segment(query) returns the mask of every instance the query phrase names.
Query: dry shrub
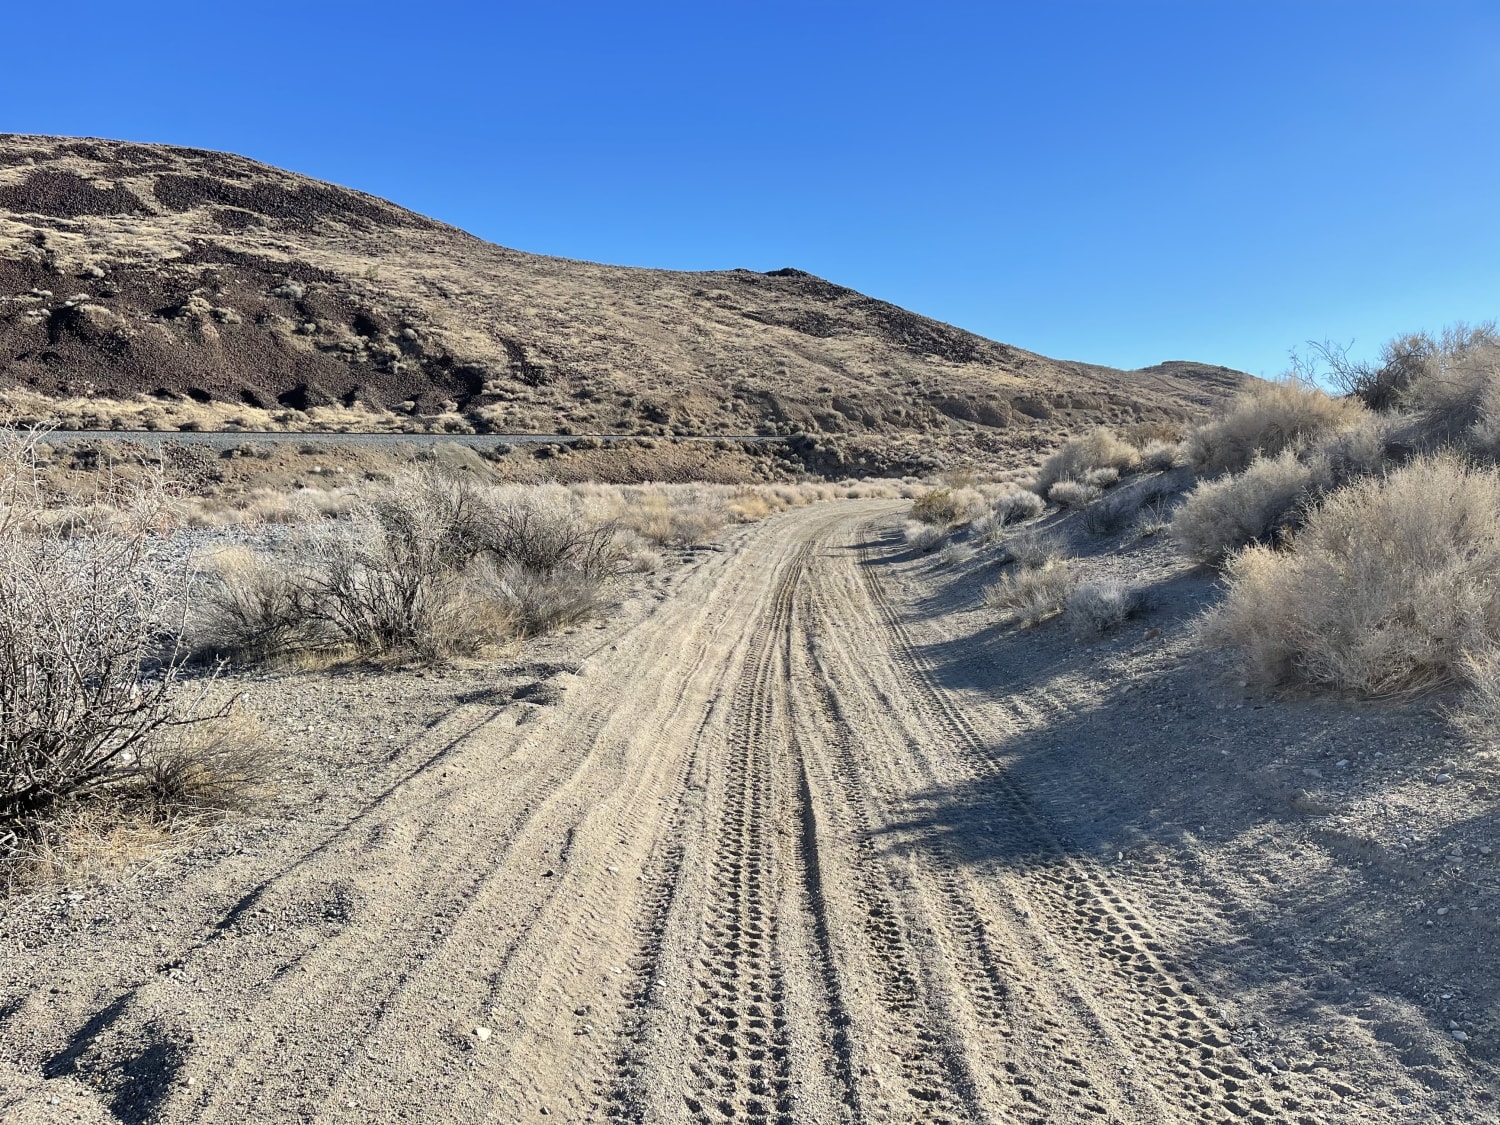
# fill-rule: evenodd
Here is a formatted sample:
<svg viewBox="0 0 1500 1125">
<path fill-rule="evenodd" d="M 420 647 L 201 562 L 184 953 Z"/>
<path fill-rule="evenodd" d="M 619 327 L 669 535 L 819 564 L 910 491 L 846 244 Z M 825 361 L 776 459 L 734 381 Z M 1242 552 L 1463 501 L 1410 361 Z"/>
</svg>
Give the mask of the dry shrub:
<svg viewBox="0 0 1500 1125">
<path fill-rule="evenodd" d="M 154 530 L 159 524 L 165 488 L 143 486 L 110 522 L 66 529 L 44 519 L 33 436 L 0 430 L 0 819 L 13 843 L 36 840 L 45 820 L 63 809 L 100 809 L 148 794 L 164 775 L 219 777 L 228 769 L 227 738 L 209 745 L 209 731 L 228 721 L 229 709 L 205 704 L 206 680 L 197 691 L 185 691 L 180 677 L 182 651 L 174 641 L 189 586 L 185 564 L 166 555 Z M 230 804 L 232 785 L 225 784 L 223 804 Z"/>
<path fill-rule="evenodd" d="M 1244 471 L 1257 457 L 1274 458 L 1285 450 L 1296 450 L 1325 435 L 1360 424 L 1368 416 L 1365 407 L 1354 399 L 1335 399 L 1314 386 L 1294 378 L 1273 381 L 1256 381 L 1239 394 L 1222 418 L 1195 428 L 1185 441 L 1185 458 L 1198 474 Z"/>
<path fill-rule="evenodd" d="M 429 662 L 477 652 L 490 645 L 578 620 L 596 610 L 605 580 L 623 567 L 627 552 L 614 524 L 588 520 L 573 497 L 564 489 L 516 489 L 485 492 L 467 483 L 427 473 L 405 476 L 367 497 L 359 511 L 341 521 L 308 528 L 285 555 L 233 553 L 223 556 L 203 598 L 192 630 L 196 649 L 250 662 L 310 651 L 344 649 L 364 657 L 413 656 Z"/>
<path fill-rule="evenodd" d="M 411 654 L 430 661 L 475 650 L 504 637 L 504 616 L 481 613 L 484 600 L 473 591 L 469 573 L 488 543 L 500 533 L 496 516 L 471 486 L 429 473 L 413 475 L 374 495 L 351 520 L 322 534 L 311 533 L 298 548 L 307 561 L 298 574 L 299 604 L 315 629 L 331 632 L 360 655 Z"/>
<path fill-rule="evenodd" d="M 1154 471 L 1168 471 L 1183 462 L 1183 447 L 1181 441 L 1152 441 L 1141 448 L 1141 468 Z"/>
<path fill-rule="evenodd" d="M 948 531 L 946 527 L 914 520 L 908 520 L 903 529 L 903 538 L 906 545 L 914 550 L 925 552 L 933 550 L 946 540 Z"/>
<path fill-rule="evenodd" d="M 1450 454 L 1420 459 L 1382 479 L 1368 478 L 1330 494 L 1310 517 L 1288 553 L 1255 545 L 1232 557 L 1226 570 L 1230 588 L 1224 605 L 1208 623 L 1209 637 L 1241 647 L 1250 673 L 1269 683 L 1298 683 L 1374 696 L 1420 691 L 1461 676 L 1467 654 L 1488 651 L 1500 640 L 1500 593 L 1494 577 L 1500 570 L 1500 473 L 1467 465 Z"/>
<path fill-rule="evenodd" d="M 938 565 L 945 568 L 959 566 L 971 561 L 976 553 L 974 549 L 970 544 L 948 541 L 937 554 L 936 559 Z"/>
<path fill-rule="evenodd" d="M 1415 445 L 1430 452 L 1447 445 L 1464 446 L 1492 460 L 1500 454 L 1500 341 L 1466 347 L 1442 358 L 1431 357 L 1411 381 L 1400 401 L 1413 417 L 1405 437 Z"/>
<path fill-rule="evenodd" d="M 617 571 L 622 552 L 618 531 L 613 522 L 594 522 L 587 519 L 564 491 L 535 490 L 517 493 L 478 516 L 474 553 L 485 552 L 502 565 L 512 565 L 547 576 L 561 570 L 575 571 L 588 578 L 598 578 Z"/>
<path fill-rule="evenodd" d="M 1383 346 L 1377 363 L 1350 362 L 1346 349 L 1329 341 L 1310 343 L 1311 355 L 1300 362 L 1303 367 L 1310 370 L 1326 363 L 1331 381 L 1344 393 L 1357 397 L 1373 410 L 1386 411 L 1410 405 L 1409 396 L 1418 383 L 1466 357 L 1472 351 L 1500 347 L 1500 335 L 1493 320 L 1474 326 L 1459 323 L 1446 328 L 1436 336 L 1426 332 L 1410 333 L 1394 338 Z"/>
<path fill-rule="evenodd" d="M 1050 501 L 1064 508 L 1079 508 L 1091 503 L 1101 495 L 1101 490 L 1098 486 L 1070 479 L 1057 482 L 1050 487 L 1047 494 Z"/>
<path fill-rule="evenodd" d="M 252 551 L 247 548 L 231 548 L 218 553 L 195 599 L 187 635 L 196 657 L 226 659 L 242 665 L 272 660 L 285 653 L 325 647 L 333 640 L 331 632 L 307 613 L 300 572 L 288 559 L 277 555 Z"/>
<path fill-rule="evenodd" d="M 973 542 L 980 544 L 989 544 L 1000 538 L 1003 533 L 1005 524 L 994 511 L 988 511 L 970 523 L 970 534 Z"/>
<path fill-rule="evenodd" d="M 193 720 L 177 703 L 177 655 L 161 639 L 170 633 L 183 578 L 180 568 L 167 567 L 147 529 L 151 513 L 123 513 L 119 525 L 64 535 L 38 518 L 43 509 L 34 462 L 34 438 L 0 431 L 0 823 L 24 819 L 60 800 L 108 788 L 130 773 L 144 745 L 162 728 Z"/>
<path fill-rule="evenodd" d="M 1172 481 L 1159 475 L 1134 482 L 1089 504 L 1084 510 L 1082 518 L 1086 529 L 1093 535 L 1114 534 L 1129 525 L 1144 506 L 1151 503 L 1162 503 L 1178 490 Z"/>
<path fill-rule="evenodd" d="M 1116 480 L 1121 475 L 1134 471 L 1138 467 L 1140 458 L 1138 448 L 1106 427 L 1099 427 L 1087 435 L 1071 439 L 1045 461 L 1040 469 L 1037 482 L 1038 491 L 1049 496 L 1056 483 L 1067 481 L 1088 481 L 1089 474 L 1104 470 L 1114 470 Z"/>
<path fill-rule="evenodd" d="M 1054 557 L 1037 566 L 1022 567 L 1015 572 L 1002 575 L 999 581 L 985 590 L 984 599 L 987 606 L 1002 613 L 1006 619 L 1024 625 L 1035 624 L 1062 611 L 1073 583 L 1072 573 L 1066 560 Z"/>
<path fill-rule="evenodd" d="M 600 608 L 603 584 L 595 577 L 573 568 L 559 568 L 546 573 L 511 563 L 501 567 L 493 579 L 499 596 L 486 601 L 489 605 L 503 607 L 504 618 L 495 631 L 505 630 L 527 636 L 542 634 L 570 626 L 594 616 Z"/>
<path fill-rule="evenodd" d="M 968 510 L 968 489 L 957 489 L 953 487 L 937 487 L 928 490 L 912 500 L 912 519 L 917 519 L 924 523 L 950 528 L 960 522 Z"/>
<path fill-rule="evenodd" d="M 1171 522 L 1172 535 L 1185 553 L 1201 562 L 1217 565 L 1233 551 L 1252 543 L 1262 543 L 1282 537 L 1285 529 L 1298 525 L 1327 468 L 1322 462 L 1307 464 L 1289 449 L 1274 457 L 1257 459 L 1241 474 L 1200 482 L 1188 495 Z"/>
<path fill-rule="evenodd" d="M 1039 568 L 1051 561 L 1065 559 L 1068 555 L 1063 541 L 1053 532 L 1033 529 L 1026 532 L 1014 535 L 1002 544 L 1003 557 L 996 561 L 1017 563 L 1021 568 Z"/>
<path fill-rule="evenodd" d="M 1075 586 L 1066 598 L 1065 614 L 1075 636 L 1081 640 L 1099 637 L 1113 631 L 1144 608 L 1144 597 L 1139 589 L 1117 581 L 1104 581 Z"/>
<path fill-rule="evenodd" d="M 1155 446 L 1177 446 L 1183 438 L 1184 428 L 1183 424 L 1175 422 L 1157 421 L 1132 423 L 1116 429 L 1118 436 L 1123 440 L 1143 451 Z"/>
<path fill-rule="evenodd" d="M 1006 491 L 990 499 L 990 510 L 1002 526 L 1033 518 L 1041 514 L 1045 507 L 1042 497 L 1035 491 L 1011 485 Z"/>
</svg>

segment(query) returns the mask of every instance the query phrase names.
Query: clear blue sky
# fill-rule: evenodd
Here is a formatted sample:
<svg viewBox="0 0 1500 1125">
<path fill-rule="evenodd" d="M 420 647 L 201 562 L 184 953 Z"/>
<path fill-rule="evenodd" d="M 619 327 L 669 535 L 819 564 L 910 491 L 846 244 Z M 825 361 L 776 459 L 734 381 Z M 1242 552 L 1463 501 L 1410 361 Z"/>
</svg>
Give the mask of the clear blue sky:
<svg viewBox="0 0 1500 1125">
<path fill-rule="evenodd" d="M 1254 0 L 891 4 L 705 0 L 689 3 L 425 3 L 101 4 L 7 4 L 0 130 L 102 136 L 227 150 L 378 194 L 511 247 L 584 259 L 685 269 L 796 266 L 937 318 L 1043 353 L 1128 367 L 1192 357 L 1274 375 L 1290 348 L 1311 337 L 1353 340 L 1362 355 L 1396 332 L 1500 314 L 1500 5 L 1484 0 L 1408 3 Z"/>
</svg>

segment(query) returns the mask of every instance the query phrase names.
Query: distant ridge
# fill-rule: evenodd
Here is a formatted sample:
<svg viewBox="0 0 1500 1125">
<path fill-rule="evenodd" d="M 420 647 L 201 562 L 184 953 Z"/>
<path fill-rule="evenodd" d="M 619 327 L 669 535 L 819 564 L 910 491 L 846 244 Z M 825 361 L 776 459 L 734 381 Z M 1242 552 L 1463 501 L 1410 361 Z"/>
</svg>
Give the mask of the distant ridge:
<svg viewBox="0 0 1500 1125">
<path fill-rule="evenodd" d="M 255 428 L 273 417 L 277 428 L 436 428 L 546 432 L 694 433 L 803 432 L 828 442 L 925 441 L 987 450 L 1049 442 L 1063 430 L 1098 421 L 1172 420 L 1194 416 L 1233 390 L 1245 376 L 1222 367 L 1178 361 L 1129 372 L 1042 357 L 915 314 L 790 267 L 762 273 L 741 269 L 695 273 L 604 266 L 507 250 L 372 196 L 217 152 L 109 141 L 0 134 L 0 394 L 70 399 L 196 404 L 216 418 Z"/>
</svg>

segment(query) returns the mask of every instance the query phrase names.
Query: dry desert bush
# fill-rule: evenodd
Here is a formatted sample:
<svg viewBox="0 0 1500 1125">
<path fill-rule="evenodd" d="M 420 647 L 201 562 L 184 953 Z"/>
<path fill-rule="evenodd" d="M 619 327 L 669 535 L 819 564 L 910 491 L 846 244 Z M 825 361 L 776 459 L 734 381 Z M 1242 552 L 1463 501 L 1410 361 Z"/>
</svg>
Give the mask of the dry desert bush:
<svg viewBox="0 0 1500 1125">
<path fill-rule="evenodd" d="M 249 664 L 308 652 L 433 661 L 474 654 L 499 643 L 568 626 L 596 614 L 615 575 L 656 569 L 660 549 L 700 543 L 733 522 L 747 522 L 802 504 L 849 495 L 844 486 L 597 485 L 479 485 L 429 471 L 404 474 L 385 484 L 349 490 L 325 505 L 297 506 L 305 521 L 284 550 L 255 552 L 231 551 L 220 556 L 198 603 L 190 633 L 196 653 Z"/>
<path fill-rule="evenodd" d="M 1471 654 L 1489 652 L 1500 643 L 1500 477 L 1496 470 L 1467 464 L 1452 454 L 1417 459 L 1383 478 L 1366 478 L 1327 495 L 1284 553 L 1255 545 L 1231 557 L 1226 569 L 1229 588 L 1225 602 L 1208 623 L 1208 637 L 1240 647 L 1251 674 L 1268 683 L 1295 683 L 1375 696 L 1415 692 L 1459 679 Z"/>
<path fill-rule="evenodd" d="M 927 552 L 935 549 L 947 540 L 949 532 L 948 527 L 916 520 L 908 520 L 903 527 L 903 539 L 906 545 L 916 551 Z"/>
<path fill-rule="evenodd" d="M 485 489 L 433 473 L 413 473 L 372 492 L 344 519 L 308 526 L 287 551 L 227 554 L 204 589 L 190 632 L 196 651 L 247 663 L 303 652 L 341 650 L 363 657 L 415 657 L 430 661 L 478 652 L 489 645 L 578 621 L 596 610 L 605 580 L 622 567 L 626 554 L 614 523 L 586 518 L 580 501 L 565 489 Z"/>
<path fill-rule="evenodd" d="M 1045 508 L 1045 502 L 1034 491 L 1013 485 L 1006 485 L 999 489 L 986 492 L 982 490 L 988 507 L 970 523 L 971 536 L 975 542 L 986 544 L 996 541 L 1008 526 L 1033 518 L 1041 514 Z"/>
<path fill-rule="evenodd" d="M 1014 485 L 1009 485 L 995 495 L 987 497 L 991 512 L 1002 526 L 1020 522 L 1040 515 L 1046 506 L 1036 491 Z"/>
<path fill-rule="evenodd" d="M 1401 436 L 1417 448 L 1430 451 L 1447 446 L 1463 448 L 1492 461 L 1500 456 L 1500 341 L 1490 340 L 1427 360 L 1412 379 L 1398 402 L 1402 412 L 1412 419 Z"/>
<path fill-rule="evenodd" d="M 1018 567 L 1016 571 L 1006 574 L 984 591 L 984 601 L 988 607 L 1001 613 L 1005 619 L 1023 625 L 1035 624 L 1062 611 L 1073 585 L 1073 576 L 1067 560 L 1053 555 L 1038 565 Z"/>
<path fill-rule="evenodd" d="M 1067 595 L 1064 612 L 1075 636 L 1082 641 L 1109 634 L 1144 609 L 1144 596 L 1138 588 L 1116 581 L 1102 581 L 1076 586 Z"/>
<path fill-rule="evenodd" d="M 1368 412 L 1357 400 L 1334 398 L 1309 383 L 1293 377 L 1275 381 L 1256 381 L 1236 397 L 1223 417 L 1195 428 L 1185 441 L 1185 460 L 1201 475 L 1244 471 L 1256 458 L 1274 458 L 1284 450 L 1296 450 L 1324 436 L 1362 423 Z"/>
<path fill-rule="evenodd" d="M 1055 486 L 1061 482 L 1088 482 L 1091 475 L 1110 470 L 1115 474 L 1110 483 L 1122 475 L 1135 471 L 1140 465 L 1141 451 L 1138 446 L 1123 438 L 1107 427 L 1099 427 L 1086 435 L 1071 439 L 1043 463 L 1038 475 L 1037 490 L 1051 498 Z M 1096 478 L 1095 483 L 1102 483 L 1102 478 Z"/>
<path fill-rule="evenodd" d="M 183 653 L 176 641 L 189 577 L 185 563 L 166 556 L 153 532 L 166 498 L 162 489 L 148 489 L 132 497 L 106 525 L 62 530 L 47 515 L 35 465 L 35 435 L 0 430 L 0 835 L 17 847 L 34 838 L 37 823 L 62 809 L 104 802 L 145 802 L 155 816 L 204 802 L 211 792 L 220 808 L 242 795 L 263 760 L 229 708 L 206 705 L 207 680 L 188 687 L 183 681 Z"/>
<path fill-rule="evenodd" d="M 1359 399 L 1372 410 L 1385 411 L 1411 407 L 1410 393 L 1418 382 L 1430 377 L 1463 360 L 1473 351 L 1500 347 L 1500 335 L 1493 320 L 1473 326 L 1459 322 L 1435 334 L 1425 332 L 1409 333 L 1395 338 L 1383 345 L 1378 360 L 1374 363 L 1350 361 L 1347 348 L 1328 341 L 1310 343 L 1310 354 L 1294 358 L 1294 364 L 1314 376 L 1325 368 L 1328 380 L 1343 393 Z"/>
<path fill-rule="evenodd" d="M 1001 545 L 999 563 L 1013 562 L 1024 568 L 1038 568 L 1055 559 L 1065 559 L 1067 554 L 1066 548 L 1061 538 L 1053 531 L 1034 528 L 1008 537 Z"/>
<path fill-rule="evenodd" d="M 1065 479 L 1051 485 L 1047 492 L 1047 499 L 1063 508 L 1081 508 L 1095 501 L 1103 492 L 1099 485 L 1071 479 Z"/>
<path fill-rule="evenodd" d="M 1188 495 L 1171 521 L 1172 536 L 1187 555 L 1201 562 L 1217 565 L 1237 549 L 1256 543 L 1273 542 L 1299 523 L 1320 479 L 1319 465 L 1306 463 L 1293 450 L 1285 450 L 1275 457 L 1255 459 L 1243 472 L 1199 483 Z"/>
<path fill-rule="evenodd" d="M 984 496 L 972 487 L 941 486 L 929 489 L 913 501 L 911 515 L 916 520 L 939 527 L 950 528 L 969 521 L 982 514 L 985 508 Z"/>
</svg>

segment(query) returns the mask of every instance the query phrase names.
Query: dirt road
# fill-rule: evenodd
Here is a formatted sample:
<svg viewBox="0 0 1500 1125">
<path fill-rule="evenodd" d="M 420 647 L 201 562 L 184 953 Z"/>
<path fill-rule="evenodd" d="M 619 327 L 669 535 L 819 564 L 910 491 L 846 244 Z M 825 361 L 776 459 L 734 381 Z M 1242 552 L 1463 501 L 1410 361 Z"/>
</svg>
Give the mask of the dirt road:
<svg viewBox="0 0 1500 1125">
<path fill-rule="evenodd" d="M 706 554 L 671 596 L 577 665 L 557 703 L 524 712 L 479 692 L 447 716 L 351 818 L 311 840 L 205 923 L 163 926 L 168 948 L 136 928 L 115 928 L 59 987 L 0 1010 L 6 1035 L 52 1043 L 46 1088 L 90 1091 L 99 1120 L 187 1122 L 373 1121 L 486 1122 L 1205 1122 L 1355 1120 L 1328 1109 L 1327 1077 L 1252 1065 L 1213 995 L 1184 965 L 1183 914 L 1201 925 L 1212 904 L 1185 901 L 1164 878 L 1160 897 L 1120 888 L 1106 865 L 1068 843 L 1047 806 L 1007 771 L 1007 741 L 1064 704 L 1043 694 L 976 705 L 940 682 L 881 574 L 896 504 L 837 501 L 786 514 L 740 532 L 721 553 Z M 989 799 L 943 816 L 944 834 L 921 831 L 931 794 L 977 785 Z M 46 1118 L 41 1098 L 16 1102 L 16 1121 Z"/>
</svg>

